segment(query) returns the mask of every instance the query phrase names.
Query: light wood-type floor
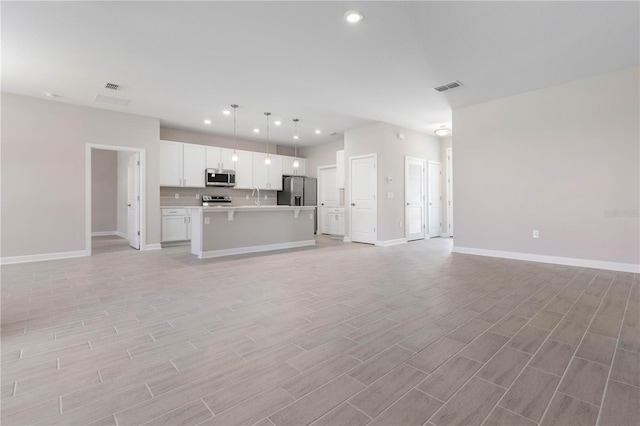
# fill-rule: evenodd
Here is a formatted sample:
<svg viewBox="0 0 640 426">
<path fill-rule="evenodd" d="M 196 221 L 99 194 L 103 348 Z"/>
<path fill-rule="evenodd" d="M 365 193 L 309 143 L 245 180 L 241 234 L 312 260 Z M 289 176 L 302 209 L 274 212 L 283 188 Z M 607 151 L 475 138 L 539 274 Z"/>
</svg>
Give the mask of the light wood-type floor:
<svg viewBox="0 0 640 426">
<path fill-rule="evenodd" d="M 187 246 L 137 253 L 116 237 L 95 238 L 94 257 L 7 266 L 2 268 L 2 424 L 101 425 L 366 425 L 517 425 L 552 424 L 575 425 L 633 425 L 639 422 L 640 283 L 637 275 L 449 253 L 453 242 L 447 239 L 425 240 L 392 247 L 375 247 L 321 238 L 317 248 L 200 261 L 189 255 Z"/>
</svg>

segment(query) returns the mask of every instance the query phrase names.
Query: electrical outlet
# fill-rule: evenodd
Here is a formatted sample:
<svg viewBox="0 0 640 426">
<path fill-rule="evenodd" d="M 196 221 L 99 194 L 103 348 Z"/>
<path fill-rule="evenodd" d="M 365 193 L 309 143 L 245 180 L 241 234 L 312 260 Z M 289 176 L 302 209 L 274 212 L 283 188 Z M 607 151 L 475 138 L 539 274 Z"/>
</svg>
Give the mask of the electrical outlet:
<svg viewBox="0 0 640 426">
<path fill-rule="evenodd" d="M 179 193 L 175 193 L 175 199 L 179 199 Z"/>
<path fill-rule="evenodd" d="M 197 193 L 195 196 L 196 199 L 199 199 L 200 197 L 199 193 L 198 195 Z"/>
<path fill-rule="evenodd" d="M 204 219 L 204 223 L 205 225 L 209 225 L 210 223 L 210 219 L 209 217 L 205 217 Z"/>
<path fill-rule="evenodd" d="M 539 238 L 539 230 L 533 230 L 533 238 Z"/>
<path fill-rule="evenodd" d="M 312 213 L 310 214 L 309 215 L 309 219 L 312 220 L 313 220 L 314 216 L 314 214 Z"/>
<path fill-rule="evenodd" d="M 403 226 L 403 222 L 401 221 L 399 221 L 399 227 L 402 228 Z"/>
</svg>

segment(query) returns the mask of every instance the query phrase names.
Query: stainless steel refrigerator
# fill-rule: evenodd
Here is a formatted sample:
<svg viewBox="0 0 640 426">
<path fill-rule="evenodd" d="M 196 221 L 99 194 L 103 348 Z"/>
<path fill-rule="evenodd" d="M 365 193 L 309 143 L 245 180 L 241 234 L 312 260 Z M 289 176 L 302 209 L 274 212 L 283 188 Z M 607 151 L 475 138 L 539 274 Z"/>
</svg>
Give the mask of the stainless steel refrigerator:
<svg viewBox="0 0 640 426">
<path fill-rule="evenodd" d="M 278 205 L 303 206 L 317 206 L 317 179 L 299 176 L 288 176 L 283 178 L 283 191 L 278 191 L 277 198 Z M 316 207 L 314 222 L 314 232 L 317 232 L 317 209 Z"/>
</svg>

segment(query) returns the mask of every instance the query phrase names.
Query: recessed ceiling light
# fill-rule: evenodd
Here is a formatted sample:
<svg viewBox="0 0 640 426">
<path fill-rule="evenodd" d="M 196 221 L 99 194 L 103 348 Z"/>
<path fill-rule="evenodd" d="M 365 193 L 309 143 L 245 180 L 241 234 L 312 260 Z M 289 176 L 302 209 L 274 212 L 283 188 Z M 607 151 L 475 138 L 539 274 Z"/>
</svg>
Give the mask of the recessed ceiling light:
<svg viewBox="0 0 640 426">
<path fill-rule="evenodd" d="M 293 136 L 293 139 L 298 140 L 299 138 L 299 137 L 297 134 Z"/>
<path fill-rule="evenodd" d="M 321 130 L 317 129 L 315 130 L 315 134 L 319 135 L 320 133 L 321 135 Z"/>
<path fill-rule="evenodd" d="M 221 112 L 225 115 L 230 115 L 231 112 L 228 110 L 224 110 Z"/>
<path fill-rule="evenodd" d="M 260 129 L 256 128 L 254 128 L 253 131 L 255 133 L 259 133 L 260 131 Z"/>
<path fill-rule="evenodd" d="M 451 129 L 443 125 L 438 129 L 434 131 L 435 134 L 440 137 L 445 137 L 451 135 L 452 131 Z"/>
<path fill-rule="evenodd" d="M 204 124 L 209 125 L 213 122 L 209 119 L 205 119 L 204 122 Z"/>
<path fill-rule="evenodd" d="M 353 23 L 351 24 L 360 22 L 363 18 L 363 14 L 359 11 L 355 10 L 347 10 L 349 11 L 345 12 L 344 17 L 348 23 Z"/>
<path fill-rule="evenodd" d="M 281 121 L 274 121 L 274 123 L 276 126 L 280 126 L 282 124 Z"/>
</svg>

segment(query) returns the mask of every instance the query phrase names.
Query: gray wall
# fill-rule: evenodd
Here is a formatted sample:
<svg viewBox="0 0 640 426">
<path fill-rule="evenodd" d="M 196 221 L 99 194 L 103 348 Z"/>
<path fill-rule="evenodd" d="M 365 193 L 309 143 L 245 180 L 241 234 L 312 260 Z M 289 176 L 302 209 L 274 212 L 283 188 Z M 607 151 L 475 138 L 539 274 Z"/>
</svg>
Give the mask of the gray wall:
<svg viewBox="0 0 640 426">
<path fill-rule="evenodd" d="M 128 167 L 129 158 L 133 155 L 131 152 L 123 151 L 117 151 L 117 231 L 121 236 L 124 235 L 128 236 Z"/>
<path fill-rule="evenodd" d="M 411 156 L 439 162 L 441 158 L 441 142 L 437 137 L 399 127 L 386 123 L 375 123 L 363 127 L 346 131 L 344 143 L 346 165 L 345 170 L 345 203 L 349 201 L 349 158 L 355 156 L 376 153 L 378 164 L 378 236 L 378 241 L 387 241 L 401 239 L 405 237 L 404 222 L 404 166 L 405 156 Z M 349 236 L 349 209 L 345 210 L 345 234 Z M 393 177 L 393 183 L 387 183 L 387 177 Z M 393 198 L 386 198 L 389 191 L 394 194 Z M 399 139 L 398 133 L 404 134 L 404 139 Z"/>
<path fill-rule="evenodd" d="M 302 148 L 299 151 L 300 156 L 307 159 L 307 176 L 317 178 L 318 167 L 323 166 L 336 165 L 336 151 L 343 150 L 344 148 L 344 140 L 341 138 L 336 140 L 321 144 Z"/>
<path fill-rule="evenodd" d="M 155 119 L 110 111 L 67 104 L 62 101 L 45 100 L 6 93 L 2 93 L 2 156 L 1 160 L 2 224 L 1 255 L 5 257 L 85 250 L 85 149 L 87 143 L 134 147 L 146 149 L 147 160 L 146 181 L 146 222 L 147 244 L 160 243 L 159 176 L 159 121 Z M 46 208 L 35 208 L 33 194 L 38 196 L 38 206 Z"/>
<path fill-rule="evenodd" d="M 616 72 L 454 110 L 454 210 L 455 246 L 632 264 L 640 264 L 640 229 L 638 216 L 640 185 L 639 162 L 639 67 Z M 607 210 L 622 210 L 622 216 L 608 216 Z M 532 239 L 532 229 L 540 230 L 540 239 Z"/>
<path fill-rule="evenodd" d="M 118 174 L 118 156 L 116 151 L 93 149 L 91 158 L 92 164 L 91 175 L 92 181 L 92 207 L 91 211 L 92 215 L 92 223 L 91 228 L 92 232 L 115 232 L 117 228 L 117 196 Z"/>
</svg>

